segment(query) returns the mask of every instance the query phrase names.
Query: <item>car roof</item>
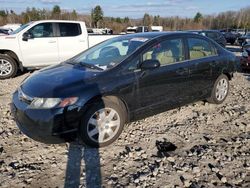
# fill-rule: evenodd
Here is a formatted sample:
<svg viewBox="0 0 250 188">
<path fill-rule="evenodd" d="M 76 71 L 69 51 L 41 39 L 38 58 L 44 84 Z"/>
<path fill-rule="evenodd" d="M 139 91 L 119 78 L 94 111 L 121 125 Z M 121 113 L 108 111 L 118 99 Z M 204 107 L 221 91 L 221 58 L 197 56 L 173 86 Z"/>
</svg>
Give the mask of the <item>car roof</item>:
<svg viewBox="0 0 250 188">
<path fill-rule="evenodd" d="M 188 32 L 217 32 L 218 33 L 220 31 L 216 30 L 188 30 Z"/>
<path fill-rule="evenodd" d="M 220 31 L 216 30 L 202 30 L 202 32 L 213 32 L 220 33 Z"/>
<path fill-rule="evenodd" d="M 83 21 L 79 21 L 67 20 L 41 20 L 37 21 L 33 21 L 34 24 L 34 22 L 39 23 L 48 23 L 46 22 L 51 23 L 52 21 L 52 23 L 56 22 L 54 23 L 85 23 Z"/>
<path fill-rule="evenodd" d="M 184 31 L 172 31 L 168 32 L 146 32 L 142 33 L 128 34 L 123 36 L 139 37 L 151 38 L 151 39 L 160 37 L 165 36 L 173 36 L 188 35 L 193 35 L 197 36 L 197 34 L 192 33 Z"/>
</svg>

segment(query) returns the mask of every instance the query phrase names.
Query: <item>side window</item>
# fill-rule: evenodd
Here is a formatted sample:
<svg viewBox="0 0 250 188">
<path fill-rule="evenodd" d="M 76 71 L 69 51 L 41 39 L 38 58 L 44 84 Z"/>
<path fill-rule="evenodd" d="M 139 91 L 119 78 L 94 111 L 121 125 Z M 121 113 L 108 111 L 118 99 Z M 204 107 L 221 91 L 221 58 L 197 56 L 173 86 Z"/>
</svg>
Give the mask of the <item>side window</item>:
<svg viewBox="0 0 250 188">
<path fill-rule="evenodd" d="M 28 31 L 34 38 L 38 38 L 53 37 L 53 30 L 52 23 L 42 23 L 40 24 L 39 24 L 33 27 Z"/>
<path fill-rule="evenodd" d="M 213 32 L 207 32 L 207 37 L 214 39 L 218 38 L 218 37 L 217 33 Z"/>
<path fill-rule="evenodd" d="M 81 29 L 80 24 L 72 23 L 59 23 L 60 35 L 60 37 L 72 37 L 76 36 L 81 35 L 82 31 L 81 33 Z"/>
<path fill-rule="evenodd" d="M 206 40 L 194 38 L 189 38 L 188 41 L 189 52 L 190 58 L 191 60 L 196 59 L 202 58 L 210 56 L 215 55 L 215 51 L 212 48 L 209 42 L 206 41 Z"/>
<path fill-rule="evenodd" d="M 143 61 L 153 59 L 159 60 L 159 61 L 161 65 L 162 66 L 178 62 L 185 60 L 184 52 L 183 48 L 183 44 L 182 39 L 171 39 L 173 40 L 168 40 L 161 42 L 157 44 L 142 55 L 144 56 L 142 57 Z"/>
</svg>

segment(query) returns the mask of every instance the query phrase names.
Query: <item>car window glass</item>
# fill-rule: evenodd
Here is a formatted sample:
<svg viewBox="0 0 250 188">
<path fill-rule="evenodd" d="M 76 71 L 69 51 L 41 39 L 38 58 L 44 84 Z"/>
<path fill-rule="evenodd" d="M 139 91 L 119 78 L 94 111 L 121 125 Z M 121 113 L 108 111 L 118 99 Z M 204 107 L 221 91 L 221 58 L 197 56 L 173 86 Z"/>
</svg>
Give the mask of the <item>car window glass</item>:
<svg viewBox="0 0 250 188">
<path fill-rule="evenodd" d="M 93 59 L 108 58 L 110 56 L 126 56 L 128 50 L 128 46 L 124 45 L 124 43 L 128 43 L 128 42 L 127 38 L 126 40 L 116 42 L 109 45 L 105 46 L 105 48 L 100 49 L 96 51 L 88 56 L 88 60 L 89 59 L 95 60 Z"/>
<path fill-rule="evenodd" d="M 215 54 L 214 50 L 211 47 L 210 43 L 205 40 L 201 39 L 193 38 L 189 38 L 188 41 L 189 53 L 191 61 L 193 59 L 205 58 L 204 57 L 215 55 Z"/>
<path fill-rule="evenodd" d="M 53 37 L 53 30 L 52 23 L 42 23 L 40 24 L 39 24 L 31 28 L 28 32 L 35 38 L 51 37 Z"/>
<path fill-rule="evenodd" d="M 217 33 L 211 32 L 207 32 L 207 37 L 212 38 L 212 39 L 217 38 Z"/>
<path fill-rule="evenodd" d="M 183 48 L 183 44 L 182 39 L 171 39 L 173 40 L 168 40 L 161 42 L 157 44 L 151 48 L 146 52 L 143 55 L 143 61 L 153 59 L 157 60 L 160 62 L 161 66 L 170 64 L 178 62 L 185 60 L 185 58 Z"/>
<path fill-rule="evenodd" d="M 59 23 L 60 32 L 60 36 L 63 37 L 71 37 L 81 35 L 81 29 L 80 24 L 72 23 Z"/>
<path fill-rule="evenodd" d="M 97 67 L 103 70 L 111 69 L 112 68 L 123 61 L 124 60 L 129 56 L 136 52 L 138 48 L 139 48 L 151 38 L 143 37 L 135 37 L 132 35 L 123 35 L 125 36 L 116 37 L 96 45 L 81 53 L 67 61 L 68 63 L 77 64 L 84 66 L 88 66 Z"/>
</svg>

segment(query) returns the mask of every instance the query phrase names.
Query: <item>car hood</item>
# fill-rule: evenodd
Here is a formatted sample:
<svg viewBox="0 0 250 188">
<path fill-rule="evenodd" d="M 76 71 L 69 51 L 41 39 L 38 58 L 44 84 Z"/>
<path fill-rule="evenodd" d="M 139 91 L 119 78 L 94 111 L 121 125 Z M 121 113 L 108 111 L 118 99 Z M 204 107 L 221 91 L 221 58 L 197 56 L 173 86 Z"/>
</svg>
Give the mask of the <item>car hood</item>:
<svg viewBox="0 0 250 188">
<path fill-rule="evenodd" d="M 75 92 L 80 90 L 80 88 L 84 89 L 90 82 L 92 80 L 97 76 L 100 72 L 96 70 L 86 68 L 82 66 L 64 63 L 65 64 L 61 64 L 42 69 L 36 72 L 26 79 L 21 86 L 22 91 L 27 95 L 31 97 L 39 97 L 43 98 L 56 97 L 67 97 L 71 96 Z"/>
</svg>

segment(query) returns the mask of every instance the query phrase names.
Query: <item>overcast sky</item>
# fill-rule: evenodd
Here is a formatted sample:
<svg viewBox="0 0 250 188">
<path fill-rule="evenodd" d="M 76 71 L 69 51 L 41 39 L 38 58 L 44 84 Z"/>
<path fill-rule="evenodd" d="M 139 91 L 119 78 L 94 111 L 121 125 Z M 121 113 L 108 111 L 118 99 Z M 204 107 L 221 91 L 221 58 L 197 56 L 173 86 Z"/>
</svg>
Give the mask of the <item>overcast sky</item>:
<svg viewBox="0 0 250 188">
<path fill-rule="evenodd" d="M 88 14 L 93 7 L 100 4 L 104 11 L 105 16 L 123 17 L 128 16 L 134 18 L 138 18 L 142 17 L 145 12 L 154 15 L 159 15 L 165 17 L 170 16 L 193 17 L 198 11 L 204 14 L 216 14 L 220 12 L 231 10 L 238 10 L 250 6 L 250 0 L 104 0 L 100 1 L 96 0 L 0 0 L 0 9 L 5 9 L 9 10 L 11 9 L 19 13 L 23 11 L 28 7 L 32 7 L 41 8 L 51 9 L 55 5 L 59 5 L 61 9 L 72 10 L 74 9 L 79 12 Z"/>
</svg>

